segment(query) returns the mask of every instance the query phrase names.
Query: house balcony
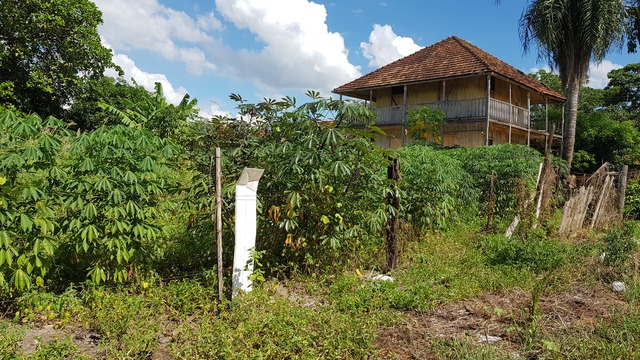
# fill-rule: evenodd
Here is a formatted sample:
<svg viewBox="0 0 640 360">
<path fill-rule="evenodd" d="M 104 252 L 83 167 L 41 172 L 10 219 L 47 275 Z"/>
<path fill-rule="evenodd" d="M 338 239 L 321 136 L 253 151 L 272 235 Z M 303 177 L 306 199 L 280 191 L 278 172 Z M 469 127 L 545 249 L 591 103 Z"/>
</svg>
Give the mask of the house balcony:
<svg viewBox="0 0 640 360">
<path fill-rule="evenodd" d="M 557 123 L 555 134 L 561 134 L 561 121 L 555 121 L 544 119 L 532 119 L 531 114 L 529 109 L 524 108 L 495 99 L 489 99 L 488 108 L 489 120 L 495 122 L 517 127 L 528 130 L 536 130 L 542 132 L 550 131 L 552 122 Z M 432 103 L 418 104 L 407 105 L 407 110 L 421 106 L 428 106 L 439 110 L 445 114 L 445 120 L 450 121 L 487 119 L 487 98 L 474 99 L 453 101 L 444 101 Z M 375 125 L 396 125 L 403 124 L 406 117 L 405 106 L 376 107 L 378 117 L 375 121 Z"/>
</svg>

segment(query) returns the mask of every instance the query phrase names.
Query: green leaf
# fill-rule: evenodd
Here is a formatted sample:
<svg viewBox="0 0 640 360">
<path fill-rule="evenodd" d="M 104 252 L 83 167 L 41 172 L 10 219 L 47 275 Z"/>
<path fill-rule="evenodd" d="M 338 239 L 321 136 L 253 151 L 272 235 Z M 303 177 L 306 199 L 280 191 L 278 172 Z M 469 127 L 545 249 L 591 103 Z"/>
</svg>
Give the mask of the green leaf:
<svg viewBox="0 0 640 360">
<path fill-rule="evenodd" d="M 96 206 L 92 203 L 88 203 L 83 209 L 82 212 L 82 216 L 89 220 L 94 219 L 97 215 L 97 210 Z"/>
<path fill-rule="evenodd" d="M 28 289 L 31 285 L 30 279 L 28 275 L 22 269 L 18 269 L 16 270 L 15 270 L 10 280 L 14 288 L 21 290 L 23 290 Z"/>
<path fill-rule="evenodd" d="M 20 225 L 22 230 L 24 231 L 28 231 L 32 230 L 33 226 L 33 221 L 25 214 L 21 214 L 20 217 Z"/>
</svg>

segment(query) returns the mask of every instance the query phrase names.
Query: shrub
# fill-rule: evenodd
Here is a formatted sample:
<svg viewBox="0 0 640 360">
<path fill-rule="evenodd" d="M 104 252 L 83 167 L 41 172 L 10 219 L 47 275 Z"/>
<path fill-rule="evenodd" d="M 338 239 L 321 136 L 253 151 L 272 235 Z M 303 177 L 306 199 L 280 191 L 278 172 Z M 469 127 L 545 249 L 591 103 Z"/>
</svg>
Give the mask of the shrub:
<svg viewBox="0 0 640 360">
<path fill-rule="evenodd" d="M 494 188 L 496 199 L 496 212 L 505 214 L 511 211 L 517 208 L 517 186 L 519 179 L 524 180 L 530 188 L 534 188 L 540 164 L 543 160 L 543 156 L 536 150 L 526 146 L 520 145 L 502 144 L 502 145 L 462 148 L 447 150 L 449 156 L 460 161 L 463 167 L 469 174 L 473 181 L 473 185 L 480 191 L 483 201 L 487 201 L 489 197 L 490 178 L 492 171 L 496 173 L 496 181 Z"/>
<path fill-rule="evenodd" d="M 472 179 L 463 168 L 461 162 L 448 156 L 446 152 L 435 150 L 427 146 L 414 145 L 405 147 L 398 150 L 401 164 L 401 187 L 403 191 L 403 197 L 402 202 L 408 218 L 413 221 L 415 226 L 423 230 L 444 228 L 459 217 L 461 212 L 477 210 L 478 193 L 472 186 Z"/>
<path fill-rule="evenodd" d="M 604 236 L 605 247 L 604 248 L 605 256 L 604 261 L 605 265 L 611 266 L 622 267 L 631 257 L 638 244 L 636 237 L 637 223 L 626 223 L 623 227 L 614 229 Z"/>
<path fill-rule="evenodd" d="M 265 168 L 258 190 L 259 205 L 256 250 L 266 252 L 263 259 L 265 266 L 273 271 L 289 271 L 300 267 L 311 270 L 329 264 L 339 264 L 352 259 L 359 248 L 380 241 L 385 220 L 384 207 L 384 170 L 388 162 L 388 153 L 371 142 L 372 131 L 355 129 L 346 126 L 347 119 L 372 117 L 373 112 L 361 105 L 321 98 L 311 92 L 312 101 L 299 107 L 293 98 L 285 98 L 279 101 L 269 100 L 256 104 L 245 103 L 239 95 L 231 95 L 239 104 L 240 111 L 252 126 L 245 126 L 233 120 L 214 121 L 197 129 L 201 134 L 199 142 L 193 143 L 192 162 L 200 175 L 194 183 L 193 209 L 198 207 L 204 211 L 194 211 L 198 219 L 210 218 L 212 205 L 203 194 L 212 194 L 211 185 L 214 179 L 210 175 L 211 149 L 221 145 L 224 156 L 223 167 L 226 181 L 223 190 L 225 206 L 223 218 L 233 220 L 234 184 L 244 167 Z M 217 129 L 231 137 L 219 139 Z M 233 232 L 229 231 L 224 235 L 232 242 Z M 225 228 L 233 229 L 234 225 L 231 221 Z"/>
<path fill-rule="evenodd" d="M 640 220 L 640 177 L 635 177 L 629 181 L 626 190 L 625 204 L 624 213 L 626 217 L 631 219 Z"/>
</svg>

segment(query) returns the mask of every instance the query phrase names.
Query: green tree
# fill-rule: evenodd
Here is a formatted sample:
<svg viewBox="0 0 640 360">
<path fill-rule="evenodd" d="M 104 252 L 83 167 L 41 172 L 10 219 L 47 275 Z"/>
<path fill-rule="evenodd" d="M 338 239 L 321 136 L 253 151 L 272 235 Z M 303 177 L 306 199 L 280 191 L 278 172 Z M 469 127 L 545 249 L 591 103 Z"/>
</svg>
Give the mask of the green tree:
<svg viewBox="0 0 640 360">
<path fill-rule="evenodd" d="M 628 16 L 626 25 L 627 47 L 627 51 L 630 53 L 635 53 L 640 42 L 640 0 L 626 0 L 627 8 L 627 16 Z"/>
<path fill-rule="evenodd" d="M 99 107 L 99 103 L 103 102 L 111 105 L 118 109 L 125 109 L 132 103 L 140 103 L 146 99 L 151 98 L 151 94 L 141 86 L 135 84 L 131 85 L 122 77 L 116 79 L 106 76 L 87 81 L 82 92 L 75 97 L 71 106 L 65 113 L 64 120 L 85 131 L 92 130 L 104 125 L 115 125 L 122 122 L 116 119 L 108 112 Z"/>
<path fill-rule="evenodd" d="M 633 120 L 637 127 L 639 126 L 640 116 L 640 63 L 633 63 L 627 65 L 620 69 L 614 69 L 608 73 L 609 82 L 605 89 L 604 100 L 604 105 L 614 109 L 618 109 L 624 112 L 624 114 L 629 120 Z"/>
<path fill-rule="evenodd" d="M 95 4 L 88 0 L 1 0 L 0 8 L 0 102 L 13 105 L 21 111 L 48 114 L 60 117 L 64 107 L 77 95 L 84 82 L 93 77 L 101 76 L 105 69 L 112 66 L 111 51 L 102 45 L 97 28 L 102 21 L 100 12 Z"/>
<path fill-rule="evenodd" d="M 175 136 L 180 137 L 178 133 L 184 130 L 187 120 L 193 118 L 198 112 L 196 99 L 190 99 L 190 95 L 186 94 L 177 106 L 167 103 L 161 83 L 155 82 L 155 92 L 143 97 L 140 101 L 136 102 L 127 99 L 123 99 L 125 107 L 123 109 L 119 109 L 111 104 L 99 102 L 99 107 L 111 114 L 114 119 L 126 125 L 145 129 L 153 131 L 162 138 Z"/>
<path fill-rule="evenodd" d="M 520 19 L 520 32 L 524 53 L 528 52 L 532 46 L 537 46 L 540 59 L 546 60 L 551 67 L 558 69 L 561 82 L 568 98 L 568 115 L 564 131 L 564 141 L 563 156 L 570 169 L 574 150 L 580 86 L 586 82 L 588 74 L 589 64 L 592 59 L 597 62 L 601 61 L 612 46 L 622 45 L 625 27 L 626 11 L 624 0 L 531 0 L 527 5 Z"/>
<path fill-rule="evenodd" d="M 632 121 L 617 121 L 615 118 L 615 112 L 608 111 L 607 109 L 600 109 L 587 112 L 582 112 L 578 115 L 576 145 L 576 149 L 586 152 L 588 154 L 582 154 L 580 164 L 576 162 L 575 170 L 586 172 L 594 171 L 601 164 L 605 162 L 631 164 L 640 160 L 640 131 L 634 127 Z M 595 163 L 592 163 L 585 155 L 590 154 Z"/>
</svg>

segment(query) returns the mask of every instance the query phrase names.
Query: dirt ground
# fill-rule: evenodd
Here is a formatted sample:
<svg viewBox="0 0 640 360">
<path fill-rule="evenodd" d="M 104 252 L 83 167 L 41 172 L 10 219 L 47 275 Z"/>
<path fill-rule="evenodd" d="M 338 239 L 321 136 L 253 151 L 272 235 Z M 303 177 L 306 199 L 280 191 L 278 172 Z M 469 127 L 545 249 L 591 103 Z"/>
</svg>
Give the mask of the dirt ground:
<svg viewBox="0 0 640 360">
<path fill-rule="evenodd" d="M 410 314 L 404 324 L 382 329 L 378 334 L 375 345 L 379 350 L 382 358 L 405 359 L 429 359 L 438 358 L 432 346 L 436 340 L 466 340 L 478 344 L 491 343 L 504 349 L 516 351 L 520 344 L 520 338 L 515 331 L 509 331 L 517 324 L 525 321 L 529 316 L 531 300 L 531 293 L 515 288 L 503 292 L 487 293 L 478 298 L 446 304 L 429 313 L 421 314 Z M 538 306 L 540 315 L 539 327 L 548 331 L 576 328 L 591 328 L 596 322 L 609 318 L 613 309 L 622 307 L 625 303 L 620 294 L 603 285 L 587 286 L 574 282 L 565 291 L 541 296 Z"/>
<path fill-rule="evenodd" d="M 381 358 L 405 359 L 428 359 L 437 358 L 433 345 L 437 340 L 463 340 L 477 344 L 489 343 L 502 349 L 515 351 L 522 346 L 520 338 L 515 331 L 509 331 L 516 324 L 526 321 L 529 315 L 532 294 L 519 288 L 504 291 L 487 293 L 477 298 L 445 304 L 428 313 L 410 313 L 402 324 L 379 329 L 374 346 L 379 350 Z M 569 329 L 591 328 L 598 322 L 609 317 L 613 309 L 623 307 L 625 303 L 621 294 L 600 283 L 585 285 L 575 281 L 564 290 L 542 295 L 539 303 L 540 327 L 550 331 Z M 101 358 L 100 335 L 80 327 L 70 325 L 58 330 L 52 324 L 28 329 L 26 335 L 20 344 L 21 354 L 26 355 L 33 353 L 39 344 L 44 344 L 70 336 L 80 351 L 91 358 Z M 173 358 L 168 348 L 169 338 L 163 335 L 159 338 L 160 346 L 152 358 L 157 360 Z M 313 307 L 317 306 L 317 299 L 294 296 L 283 288 L 278 288 L 277 294 Z"/>
</svg>

